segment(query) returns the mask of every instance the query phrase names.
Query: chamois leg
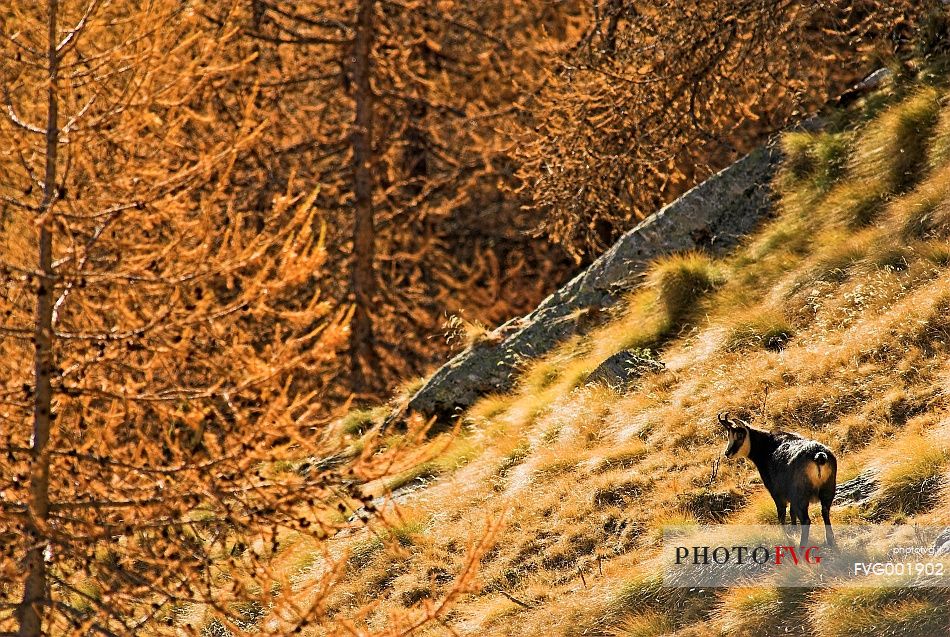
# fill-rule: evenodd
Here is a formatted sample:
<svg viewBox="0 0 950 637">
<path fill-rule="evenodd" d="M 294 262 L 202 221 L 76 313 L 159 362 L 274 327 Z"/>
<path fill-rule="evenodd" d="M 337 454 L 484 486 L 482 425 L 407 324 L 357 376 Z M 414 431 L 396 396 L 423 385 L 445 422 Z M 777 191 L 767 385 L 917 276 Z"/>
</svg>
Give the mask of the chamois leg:
<svg viewBox="0 0 950 637">
<path fill-rule="evenodd" d="M 786 523 L 786 511 L 787 505 L 782 501 L 776 499 L 774 500 L 776 507 L 778 520 L 780 525 L 784 526 Z"/>
<path fill-rule="evenodd" d="M 807 502 L 803 505 L 797 507 L 798 511 L 797 511 L 801 526 L 800 547 L 808 547 L 807 543 L 809 538 L 810 522 L 808 511 L 808 506 Z"/>
<path fill-rule="evenodd" d="M 833 530 L 831 525 L 830 514 L 831 505 L 834 498 L 834 492 L 832 489 L 830 492 L 826 491 L 820 494 L 821 509 L 821 513 L 825 528 L 825 544 L 830 547 L 834 547 L 836 544 Z"/>
</svg>

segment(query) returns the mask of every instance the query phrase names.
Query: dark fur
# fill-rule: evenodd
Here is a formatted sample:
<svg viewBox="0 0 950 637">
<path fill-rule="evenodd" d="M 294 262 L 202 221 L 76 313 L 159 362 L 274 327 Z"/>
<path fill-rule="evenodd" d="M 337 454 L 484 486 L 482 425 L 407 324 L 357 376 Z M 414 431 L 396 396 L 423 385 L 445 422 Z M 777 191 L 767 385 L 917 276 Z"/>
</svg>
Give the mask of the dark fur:
<svg viewBox="0 0 950 637">
<path fill-rule="evenodd" d="M 737 423 L 727 418 L 720 417 L 720 423 L 728 430 L 744 429 L 749 437 L 749 448 L 748 457 L 758 469 L 764 485 L 772 497 L 776 506 L 779 522 L 784 525 L 786 520 L 786 507 L 790 508 L 792 524 L 801 523 L 801 546 L 807 546 L 810 522 L 808 507 L 813 498 L 821 503 L 821 511 L 825 528 L 826 544 L 834 546 L 834 538 L 830 518 L 830 508 L 835 495 L 837 463 L 834 455 L 829 448 L 816 441 L 803 438 L 797 434 L 781 431 L 769 432 L 753 428 L 745 423 Z M 819 477 L 825 480 L 816 488 L 808 478 L 809 464 L 814 464 Z M 741 448 L 743 440 L 732 442 L 727 450 L 727 456 L 735 455 Z"/>
</svg>

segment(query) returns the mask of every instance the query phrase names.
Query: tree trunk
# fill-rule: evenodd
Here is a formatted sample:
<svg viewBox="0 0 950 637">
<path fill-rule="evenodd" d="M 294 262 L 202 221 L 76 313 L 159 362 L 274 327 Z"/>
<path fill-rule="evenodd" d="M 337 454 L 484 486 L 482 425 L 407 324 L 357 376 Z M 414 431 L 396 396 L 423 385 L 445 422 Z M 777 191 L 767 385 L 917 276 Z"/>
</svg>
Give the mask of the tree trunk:
<svg viewBox="0 0 950 637">
<path fill-rule="evenodd" d="M 352 322 L 351 347 L 352 372 L 357 383 L 365 386 L 364 366 L 372 369 L 377 359 L 375 349 L 371 308 L 376 289 L 376 280 L 374 268 L 375 252 L 375 237 L 373 199 L 373 94 L 370 81 L 372 48 L 374 35 L 374 16 L 376 0 L 359 0 L 353 51 L 353 73 L 355 112 L 355 122 L 351 140 L 353 155 L 353 184 L 355 204 L 351 282 L 355 304 Z"/>
<path fill-rule="evenodd" d="M 57 195 L 57 157 L 59 140 L 57 83 L 58 79 L 57 22 L 58 0 L 48 0 L 48 68 L 49 74 L 44 187 L 40 216 L 37 284 L 36 295 L 34 375 L 35 385 L 33 393 L 34 408 L 31 454 L 30 499 L 27 522 L 29 546 L 25 561 L 26 575 L 22 600 L 18 607 L 19 637 L 39 637 L 42 633 L 43 608 L 49 604 L 45 555 L 47 547 L 46 530 L 49 506 L 49 452 L 48 445 L 52 420 L 51 415 L 52 394 L 51 381 L 53 370 L 53 308 L 52 225 L 50 217 L 54 200 Z"/>
</svg>

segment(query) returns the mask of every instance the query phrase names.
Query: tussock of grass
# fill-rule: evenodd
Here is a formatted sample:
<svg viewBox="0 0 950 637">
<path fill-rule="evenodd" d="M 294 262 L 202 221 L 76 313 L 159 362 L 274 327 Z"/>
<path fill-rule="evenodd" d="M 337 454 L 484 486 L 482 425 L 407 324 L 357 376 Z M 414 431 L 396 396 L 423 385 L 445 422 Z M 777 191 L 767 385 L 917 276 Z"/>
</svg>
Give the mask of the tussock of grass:
<svg viewBox="0 0 950 637">
<path fill-rule="evenodd" d="M 428 461 L 417 465 L 395 476 L 386 483 L 386 488 L 391 491 L 410 486 L 422 486 L 428 481 L 440 475 L 444 470 L 434 462 Z"/>
<path fill-rule="evenodd" d="M 388 414 L 388 409 L 385 405 L 371 409 L 358 409 L 350 411 L 347 415 L 342 418 L 340 422 L 340 429 L 343 434 L 360 437 L 374 425 L 382 420 Z"/>
<path fill-rule="evenodd" d="M 654 265 L 650 277 L 650 281 L 657 291 L 660 303 L 669 321 L 674 324 L 679 324 L 694 311 L 699 300 L 724 282 L 723 274 L 711 258 L 700 252 L 689 252 L 663 258 Z"/>
<path fill-rule="evenodd" d="M 424 537 L 425 524 L 423 519 L 415 515 L 404 515 L 392 522 L 384 531 L 384 535 L 383 541 L 395 542 L 402 547 L 409 547 L 415 545 L 418 538 L 428 542 L 429 538 Z"/>
<path fill-rule="evenodd" d="M 923 436 L 901 442 L 898 453 L 890 461 L 881 474 L 881 486 L 878 494 L 874 497 L 869 515 L 870 519 L 881 519 L 896 514 L 913 515 L 930 509 L 938 500 L 946 469 L 950 460 L 950 449 L 946 446 L 934 445 L 933 441 Z"/>
<path fill-rule="evenodd" d="M 928 168 L 932 171 L 945 166 L 950 160 L 950 106 L 945 101 L 942 107 L 932 134 L 927 154 L 927 162 Z"/>
<path fill-rule="evenodd" d="M 376 555 L 378 555 L 384 548 L 384 544 L 382 540 L 374 535 L 368 538 L 354 543 L 349 548 L 350 552 L 347 564 L 348 568 L 360 570 L 368 565 Z"/>
<path fill-rule="evenodd" d="M 940 268 L 944 268 L 950 265 L 950 245 L 943 241 L 929 241 L 917 247 L 917 253 L 925 260 Z"/>
<path fill-rule="evenodd" d="M 933 588 L 837 588 L 820 591 L 812 609 L 811 618 L 816 633 L 825 637 L 932 637 L 950 632 L 950 606 L 945 589 Z"/>
<path fill-rule="evenodd" d="M 574 634 L 589 634 L 597 632 L 601 627 L 624 626 L 629 619 L 631 628 L 650 627 L 649 622 L 645 625 L 638 622 L 638 617 L 649 617 L 654 614 L 664 614 L 674 630 L 705 618 L 715 603 L 715 597 L 711 590 L 664 587 L 661 573 L 654 573 L 647 575 L 639 575 L 625 583 L 608 601 L 594 625 L 585 627 L 586 631 L 578 631 Z"/>
<path fill-rule="evenodd" d="M 468 320 L 458 315 L 453 315 L 442 324 L 445 331 L 445 337 L 447 342 L 463 348 L 471 347 L 477 344 L 490 339 L 491 335 L 489 330 L 481 321 L 475 320 Z"/>
<path fill-rule="evenodd" d="M 771 255 L 776 255 L 781 257 L 782 272 L 787 271 L 787 266 L 795 266 L 795 261 L 788 257 L 793 256 L 805 256 L 812 248 L 814 244 L 807 227 L 797 215 L 788 215 L 778 219 L 764 228 L 762 234 L 751 244 L 748 257 L 737 260 L 737 266 L 757 264 L 761 267 L 761 261 Z"/>
<path fill-rule="evenodd" d="M 642 440 L 634 439 L 620 446 L 612 448 L 604 456 L 593 458 L 592 469 L 597 472 L 604 472 L 616 469 L 625 469 L 635 465 L 639 461 L 648 455 L 650 450 Z"/>
<path fill-rule="evenodd" d="M 543 359 L 530 367 L 523 377 L 523 381 L 524 386 L 533 388 L 539 390 L 543 390 L 549 388 L 560 378 L 564 368 L 558 362 L 547 359 Z"/>
<path fill-rule="evenodd" d="M 774 502 L 765 490 L 750 495 L 747 499 L 746 505 L 731 519 L 730 523 L 756 525 L 775 524 L 778 522 L 776 508 Z"/>
<path fill-rule="evenodd" d="M 874 267 L 891 272 L 903 272 L 909 269 L 913 254 L 911 250 L 903 246 L 888 246 L 875 251 L 869 256 L 869 261 Z"/>
<path fill-rule="evenodd" d="M 512 400 L 510 396 L 491 394 L 480 399 L 468 410 L 467 415 L 469 419 L 476 423 L 490 421 L 496 418 L 505 412 L 511 405 Z"/>
<path fill-rule="evenodd" d="M 841 178 L 847 163 L 850 142 L 846 134 L 822 132 L 816 133 L 797 131 L 783 135 L 782 146 L 785 153 L 786 160 L 780 181 L 784 182 L 784 188 L 807 186 L 821 192 L 825 191 Z"/>
<path fill-rule="evenodd" d="M 936 123 L 940 108 L 939 93 L 934 88 L 925 88 L 907 99 L 887 109 L 857 137 L 850 164 L 851 174 L 857 181 L 866 183 L 881 181 L 888 192 L 904 192 L 918 179 L 927 159 L 928 145 L 932 129 Z"/>
<path fill-rule="evenodd" d="M 734 351 L 752 348 L 762 348 L 772 351 L 779 351 L 783 349 L 794 334 L 794 329 L 780 312 L 773 310 L 764 310 L 757 308 L 751 310 L 731 327 L 725 343 L 727 350 Z"/>
<path fill-rule="evenodd" d="M 723 635 L 734 637 L 776 637 L 793 633 L 804 621 L 804 613 L 800 608 L 796 613 L 796 606 L 804 600 L 804 593 L 799 589 L 755 587 L 740 587 L 725 590 L 720 597 L 720 603 L 713 615 L 715 625 Z"/>
<path fill-rule="evenodd" d="M 669 330 L 670 325 L 665 313 L 657 312 L 658 296 L 656 290 L 648 288 L 638 291 L 628 296 L 623 303 L 624 311 L 617 319 L 598 329 L 592 336 L 591 349 L 586 357 L 591 371 L 598 364 L 611 355 L 622 350 L 647 350 L 655 348 Z"/>
<path fill-rule="evenodd" d="M 615 478 L 601 480 L 593 492 L 593 502 L 597 507 L 612 506 L 623 506 L 642 495 L 650 484 L 639 477 L 626 477 L 619 480 Z"/>
<path fill-rule="evenodd" d="M 840 420 L 835 427 L 836 437 L 842 450 L 852 452 L 866 447 L 880 431 L 881 425 L 874 420 L 864 415 L 850 414 Z"/>
<path fill-rule="evenodd" d="M 832 244 L 824 251 L 815 268 L 813 279 L 833 283 L 841 283 L 847 280 L 851 276 L 853 267 L 861 262 L 866 256 L 870 248 L 869 242 L 861 237 L 836 244 Z"/>
<path fill-rule="evenodd" d="M 842 184 L 831 192 L 825 201 L 824 208 L 833 219 L 843 221 L 853 228 L 865 227 L 875 220 L 883 208 L 887 200 L 888 192 L 887 184 L 882 179 L 870 179 L 866 181 L 850 181 Z"/>
<path fill-rule="evenodd" d="M 520 464 L 527 458 L 530 453 L 530 446 L 527 442 L 520 444 L 503 457 L 499 463 L 495 474 L 500 477 L 504 477 L 516 466 Z"/>
<path fill-rule="evenodd" d="M 890 207 L 891 215 L 901 227 L 901 233 L 904 239 L 945 238 L 950 232 L 950 165 L 945 165 L 923 183 L 912 193 L 894 202 Z"/>
<path fill-rule="evenodd" d="M 536 476 L 542 480 L 548 479 L 568 472 L 575 468 L 577 464 L 577 459 L 572 457 L 565 457 L 554 454 L 547 454 L 546 458 L 539 461 L 535 471 Z"/>
<path fill-rule="evenodd" d="M 709 523 L 721 523 L 740 508 L 745 499 L 743 495 L 734 491 L 715 491 L 708 489 L 703 489 L 680 494 L 679 499 L 679 505 L 686 512 L 696 517 L 700 522 Z"/>
<path fill-rule="evenodd" d="M 674 624 L 667 615 L 661 612 L 651 611 L 625 618 L 618 627 L 612 629 L 607 633 L 612 637 L 656 637 L 669 634 L 675 630 Z"/>
<path fill-rule="evenodd" d="M 661 598 L 664 592 L 662 576 L 658 573 L 638 573 L 637 575 L 622 584 L 620 588 L 614 592 L 608 601 L 601 618 L 602 625 L 616 625 L 625 617 L 635 616 L 637 614 L 656 610 L 658 606 L 662 606 Z"/>
</svg>

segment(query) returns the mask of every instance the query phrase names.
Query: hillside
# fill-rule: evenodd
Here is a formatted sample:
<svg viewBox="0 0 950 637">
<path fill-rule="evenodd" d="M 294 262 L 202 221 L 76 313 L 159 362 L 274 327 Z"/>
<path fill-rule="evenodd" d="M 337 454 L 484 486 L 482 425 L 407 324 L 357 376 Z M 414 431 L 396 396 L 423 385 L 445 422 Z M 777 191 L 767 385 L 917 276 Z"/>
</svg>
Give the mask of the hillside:
<svg viewBox="0 0 950 637">
<path fill-rule="evenodd" d="M 342 585 L 326 603 L 333 617 L 378 600 L 373 614 L 355 619 L 356 624 L 382 630 L 389 616 L 442 597 L 465 566 L 466 549 L 500 521 L 490 548 L 480 556 L 477 589 L 461 596 L 442 621 L 431 624 L 423 634 L 566 635 L 935 635 L 950 629 L 949 593 L 940 589 L 721 589 L 690 594 L 660 587 L 659 576 L 642 566 L 658 545 L 663 524 L 711 521 L 775 523 L 774 507 L 751 464 L 723 462 L 715 476 L 712 468 L 725 444 L 715 425 L 716 412 L 728 410 L 761 426 L 794 430 L 828 444 L 839 457 L 839 484 L 861 474 L 874 487 L 867 499 L 836 504 L 834 522 L 950 524 L 950 416 L 948 408 L 950 309 L 950 100 L 942 86 L 886 87 L 848 112 L 832 115 L 823 132 L 790 132 L 781 139 L 787 158 L 774 185 L 778 212 L 731 254 L 718 260 L 701 253 L 678 254 L 653 264 L 645 286 L 630 295 L 603 326 L 571 340 L 523 370 L 515 392 L 483 398 L 460 417 L 460 431 L 433 436 L 420 449 L 422 461 L 392 479 L 367 485 L 375 495 L 406 486 L 382 508 L 398 530 L 380 538 L 359 522 L 335 539 L 334 554 L 348 555 Z M 666 369 L 646 373 L 625 391 L 584 383 L 589 373 L 612 353 L 631 348 L 662 361 Z M 383 410 L 353 413 L 339 424 L 354 438 L 374 435 Z M 294 578 L 301 595 L 307 592 L 306 568 Z M 287 552 L 299 564 L 301 547 Z M 390 445 L 407 442 L 390 432 Z"/>
</svg>

